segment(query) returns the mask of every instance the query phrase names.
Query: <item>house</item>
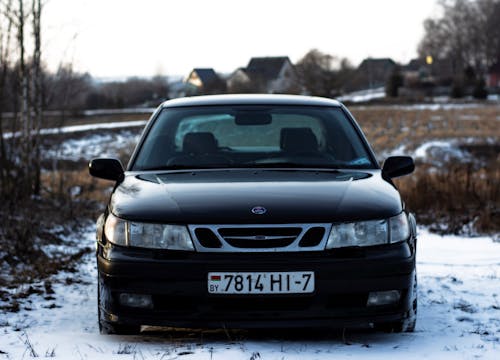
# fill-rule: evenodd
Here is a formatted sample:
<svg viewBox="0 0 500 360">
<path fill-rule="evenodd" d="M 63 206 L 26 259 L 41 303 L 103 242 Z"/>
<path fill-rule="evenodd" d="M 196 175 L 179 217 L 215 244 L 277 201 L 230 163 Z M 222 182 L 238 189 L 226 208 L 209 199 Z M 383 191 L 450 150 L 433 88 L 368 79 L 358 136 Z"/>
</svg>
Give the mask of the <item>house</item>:
<svg viewBox="0 0 500 360">
<path fill-rule="evenodd" d="M 184 82 L 188 85 L 186 95 L 199 95 L 220 94 L 226 92 L 226 84 L 224 80 L 220 78 L 218 74 L 211 68 L 194 68 L 190 73 Z"/>
<path fill-rule="evenodd" d="M 391 58 L 366 58 L 361 63 L 357 69 L 348 87 L 352 90 L 358 90 L 379 88 L 384 87 L 389 77 L 397 66 L 397 65 Z"/>
<path fill-rule="evenodd" d="M 228 92 L 233 93 L 256 93 L 261 92 L 258 85 L 253 82 L 251 78 L 249 73 L 247 72 L 246 68 L 240 67 L 231 74 L 227 80 L 227 86 Z"/>
<path fill-rule="evenodd" d="M 459 72 L 457 69 L 457 65 L 453 59 L 434 59 L 431 63 L 427 63 L 425 59 L 421 58 L 413 59 L 406 65 L 401 68 L 401 71 L 405 80 L 405 87 L 432 86 L 442 87 L 445 88 L 451 86 L 453 80 Z"/>
<path fill-rule="evenodd" d="M 251 58 L 246 68 L 239 68 L 228 78 L 228 88 L 230 92 L 248 92 L 271 93 L 288 93 L 297 86 L 297 79 L 295 69 L 289 58 L 285 56 L 281 57 L 257 57 Z"/>
<path fill-rule="evenodd" d="M 429 77 L 430 75 L 430 70 L 431 70 L 425 59 L 417 58 L 411 60 L 408 64 L 402 67 L 401 70 L 405 80 L 405 83 L 410 83 L 419 82 Z"/>
<path fill-rule="evenodd" d="M 496 88 L 500 88 L 500 61 L 497 62 L 488 69 L 487 79 L 486 80 L 487 87 Z"/>
<path fill-rule="evenodd" d="M 357 71 L 364 76 L 367 82 L 368 88 L 373 88 L 384 87 L 389 77 L 397 65 L 392 59 L 388 58 L 368 58 L 363 60 L 359 66 Z"/>
</svg>

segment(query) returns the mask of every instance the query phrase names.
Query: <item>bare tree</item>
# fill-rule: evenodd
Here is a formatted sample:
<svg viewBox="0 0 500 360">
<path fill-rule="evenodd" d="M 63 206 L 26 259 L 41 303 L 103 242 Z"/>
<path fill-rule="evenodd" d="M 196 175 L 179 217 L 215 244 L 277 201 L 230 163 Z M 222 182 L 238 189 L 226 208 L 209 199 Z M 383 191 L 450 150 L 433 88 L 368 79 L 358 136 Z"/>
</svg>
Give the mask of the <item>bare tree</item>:
<svg viewBox="0 0 500 360">
<path fill-rule="evenodd" d="M 167 98 L 169 89 L 167 77 L 157 76 L 151 79 L 145 79 L 132 77 L 123 82 L 112 82 L 100 84 L 94 84 L 90 90 L 86 95 L 87 108 L 119 108 L 135 106 L 156 106 Z"/>
<path fill-rule="evenodd" d="M 303 58 L 299 60 L 296 66 L 297 71 L 300 81 L 306 90 L 310 95 L 330 97 L 332 92 L 334 76 L 333 73 L 333 65 L 334 57 L 328 54 L 323 53 L 316 49 L 312 49 Z"/>
<path fill-rule="evenodd" d="M 9 50 L 11 46 L 12 28 L 13 23 L 12 18 L 8 15 L 7 11 L 11 6 L 11 0 L 4 4 L 1 4 L 0 13 L 0 189 L 7 189 L 6 183 L 7 177 L 10 170 L 10 165 L 7 161 L 8 155 L 4 137 L 4 123 L 3 114 L 6 108 L 5 97 L 6 91 L 7 79 L 10 68 Z"/>
<path fill-rule="evenodd" d="M 344 84 L 352 73 L 350 63 L 346 58 L 340 59 L 332 55 L 324 53 L 316 49 L 312 49 L 295 65 L 300 83 L 310 95 L 329 97 L 335 96 L 339 94 Z"/>
<path fill-rule="evenodd" d="M 85 107 L 85 103 L 88 92 L 91 86 L 90 84 L 91 80 L 89 74 L 80 74 L 75 72 L 71 64 L 61 64 L 55 73 L 45 73 L 43 80 L 44 86 L 43 90 L 44 105 L 46 109 L 61 110 L 59 126 L 63 125 L 66 119 L 67 112 L 74 114 L 81 110 Z"/>
<path fill-rule="evenodd" d="M 491 66 L 496 62 L 500 61 L 500 30 L 499 26 L 500 22 L 500 0 L 479 0 L 478 5 L 481 15 L 482 13 L 481 20 L 482 38 L 485 58 L 487 66 Z"/>
<path fill-rule="evenodd" d="M 476 76 L 481 77 L 489 66 L 498 61 L 500 57 L 500 0 L 441 0 L 439 3 L 443 10 L 443 17 L 427 19 L 424 23 L 425 34 L 419 45 L 419 53 L 422 58 L 429 55 L 437 59 L 451 59 L 454 63 L 456 73 L 461 74 L 469 67 L 473 69 Z"/>
<path fill-rule="evenodd" d="M 3 137 L 4 122 L 0 123 L 1 133 L 0 167 L 7 170 L 2 170 L 2 197 L 27 197 L 40 192 L 40 150 L 39 131 L 42 125 L 43 115 L 41 56 L 41 23 L 42 7 L 41 0 L 0 0 L 1 58 L 0 90 L 2 95 L 0 99 L 0 112 L 4 112 L 6 106 L 4 94 L 8 92 L 16 95 L 8 99 L 14 103 L 9 107 L 13 109 L 11 116 L 12 122 L 9 129 L 13 136 L 7 141 Z M 32 54 L 26 53 L 29 48 L 34 49 Z M 11 37 L 15 37 L 15 41 L 11 41 Z M 11 192 L 16 189 L 15 195 Z"/>
<path fill-rule="evenodd" d="M 33 49 L 32 64 L 32 96 L 31 101 L 32 112 L 34 117 L 32 126 L 30 130 L 35 135 L 32 139 L 32 148 L 30 153 L 31 159 L 29 163 L 32 167 L 32 172 L 31 176 L 33 183 L 32 189 L 35 195 L 39 195 L 41 186 L 40 182 L 41 170 L 41 151 L 40 130 L 42 126 L 43 118 L 43 74 L 41 68 L 41 30 L 42 8 L 41 0 L 32 0 L 31 14 L 32 22 Z"/>
</svg>

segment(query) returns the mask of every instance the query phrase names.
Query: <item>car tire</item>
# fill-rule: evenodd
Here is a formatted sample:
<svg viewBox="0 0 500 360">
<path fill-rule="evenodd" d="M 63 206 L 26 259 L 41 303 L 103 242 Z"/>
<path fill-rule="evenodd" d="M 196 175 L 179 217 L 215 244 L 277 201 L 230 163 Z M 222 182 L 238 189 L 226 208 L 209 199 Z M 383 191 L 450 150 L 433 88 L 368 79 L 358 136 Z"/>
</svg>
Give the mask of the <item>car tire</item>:
<svg viewBox="0 0 500 360">
<path fill-rule="evenodd" d="M 141 327 L 140 325 L 118 324 L 107 321 L 102 318 L 100 305 L 101 301 L 101 296 L 100 292 L 101 282 L 100 276 L 98 273 L 97 286 L 97 306 L 98 322 L 99 330 L 100 334 L 105 335 L 111 334 L 122 335 L 135 335 L 140 333 Z"/>
<path fill-rule="evenodd" d="M 414 270 L 414 280 L 412 292 L 412 296 L 411 301 L 412 305 L 405 319 L 395 322 L 384 323 L 380 323 L 374 324 L 374 329 L 390 333 L 413 332 L 415 329 L 417 317 L 418 296 L 417 291 L 417 279 L 416 270 Z"/>
<path fill-rule="evenodd" d="M 99 328 L 100 334 L 106 335 L 110 334 L 123 335 L 136 335 L 140 333 L 140 325 L 133 325 L 117 324 L 106 321 L 99 319 Z"/>
</svg>

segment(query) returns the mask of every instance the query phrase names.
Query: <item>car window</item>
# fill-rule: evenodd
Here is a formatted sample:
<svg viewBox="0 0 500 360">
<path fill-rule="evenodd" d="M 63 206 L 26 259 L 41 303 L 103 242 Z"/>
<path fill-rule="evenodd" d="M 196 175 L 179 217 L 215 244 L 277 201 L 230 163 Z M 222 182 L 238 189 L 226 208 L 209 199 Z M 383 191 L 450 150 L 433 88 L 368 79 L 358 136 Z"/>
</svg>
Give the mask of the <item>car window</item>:
<svg viewBox="0 0 500 360">
<path fill-rule="evenodd" d="M 281 130 L 284 128 L 307 128 L 312 131 L 320 143 L 325 144 L 322 122 L 315 118 L 299 114 L 273 114 L 272 123 L 257 125 L 247 125 L 243 126 L 235 124 L 235 115 L 223 114 L 211 116 L 199 116 L 187 117 L 181 120 L 178 127 L 175 138 L 175 145 L 176 149 L 182 149 L 183 140 L 186 134 L 190 132 L 209 132 L 213 134 L 216 139 L 219 146 L 223 148 L 228 148 L 240 151 L 280 151 L 280 146 Z"/>
<path fill-rule="evenodd" d="M 207 106 L 205 107 L 177 108 L 163 108 L 143 141 L 132 168 L 134 170 L 143 170 L 173 168 L 215 168 L 238 167 L 309 167 L 348 168 L 375 168 L 367 151 L 367 145 L 360 137 L 349 120 L 340 108 L 292 106 Z"/>
</svg>

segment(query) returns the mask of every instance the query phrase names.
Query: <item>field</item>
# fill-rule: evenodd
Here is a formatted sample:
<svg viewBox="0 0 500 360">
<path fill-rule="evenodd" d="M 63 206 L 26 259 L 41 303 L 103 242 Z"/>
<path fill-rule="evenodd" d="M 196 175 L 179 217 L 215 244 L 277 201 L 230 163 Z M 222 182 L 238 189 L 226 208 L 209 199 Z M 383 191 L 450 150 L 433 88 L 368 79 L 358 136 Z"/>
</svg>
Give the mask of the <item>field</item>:
<svg viewBox="0 0 500 360">
<path fill-rule="evenodd" d="M 496 155 L 500 144 L 500 105 L 461 104 L 442 106 L 433 104 L 429 105 L 360 106 L 351 108 L 353 114 L 362 128 L 377 154 L 385 155 L 397 151 L 414 152 L 421 146 L 430 141 L 453 141 L 459 147 L 463 145 L 496 145 Z"/>
<path fill-rule="evenodd" d="M 414 157 L 417 166 L 414 175 L 395 180 L 396 184 L 401 190 L 409 210 L 416 212 L 419 223 L 430 225 L 436 231 L 455 234 L 496 233 L 500 232 L 500 156 L 500 105 L 481 106 L 474 104 L 462 104 L 460 105 L 422 105 L 354 107 L 352 111 L 381 161 L 387 156 L 406 154 Z"/>
</svg>

